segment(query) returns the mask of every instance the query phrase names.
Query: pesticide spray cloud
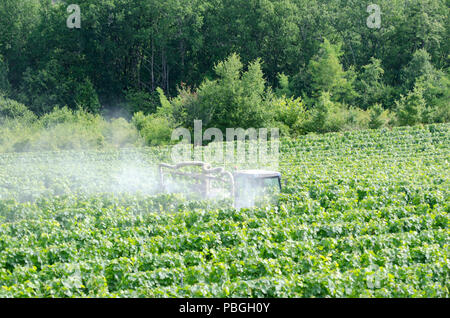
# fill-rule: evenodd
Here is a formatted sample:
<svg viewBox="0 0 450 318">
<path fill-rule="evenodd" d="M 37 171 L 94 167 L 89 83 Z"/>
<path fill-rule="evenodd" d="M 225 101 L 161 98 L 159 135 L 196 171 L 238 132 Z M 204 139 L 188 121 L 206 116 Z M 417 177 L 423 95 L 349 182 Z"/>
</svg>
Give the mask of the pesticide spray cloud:
<svg viewBox="0 0 450 318">
<path fill-rule="evenodd" d="M 86 195 L 103 193 L 120 194 L 155 194 L 158 188 L 158 179 L 155 159 L 143 153 L 145 149 L 122 149 L 118 150 L 100 152 L 94 151 L 65 151 L 34 153 L 8 154 L 0 155 L 1 164 L 0 169 L 0 199 L 16 199 L 20 201 L 32 201 L 42 196 L 50 196 L 70 194 L 86 194 Z"/>
<path fill-rule="evenodd" d="M 221 200 L 227 198 L 234 199 L 235 193 L 227 184 L 210 182 L 206 196 L 203 184 L 194 178 L 180 178 L 174 177 L 166 178 L 162 187 L 158 165 L 163 162 L 173 164 L 182 161 L 201 161 L 209 163 L 214 168 L 220 167 L 229 172 L 239 169 L 253 169 L 278 170 L 279 148 L 278 133 L 271 133 L 271 141 L 267 142 L 267 130 L 259 129 L 259 139 L 249 138 L 257 133 L 255 129 L 227 129 L 227 142 L 220 138 L 206 146 L 201 146 L 201 142 L 194 144 L 188 143 L 172 146 L 154 148 L 138 147 L 129 147 L 135 140 L 136 132 L 128 127 L 125 121 L 111 119 L 106 125 L 102 120 L 98 125 L 104 128 L 108 147 L 103 150 L 87 150 L 82 147 L 95 148 L 97 137 L 93 138 L 83 128 L 84 122 L 76 125 L 56 124 L 47 128 L 33 139 L 28 148 L 33 152 L 0 154 L 0 199 L 15 199 L 21 201 L 33 201 L 41 197 L 50 197 L 71 194 L 91 195 L 104 193 L 113 195 L 126 194 L 134 194 L 153 195 L 161 193 L 182 193 L 187 200 Z M 237 190 L 240 197 L 245 199 L 245 206 L 254 206 L 255 197 L 260 195 L 255 186 L 240 186 Z M 71 150 L 57 151 L 53 152 L 47 150 L 62 146 Z M 180 146 L 182 151 L 181 159 L 173 155 L 178 153 Z M 62 110 L 62 114 L 71 117 L 72 113 Z M 202 136 L 200 127 L 194 137 Z M 211 140 L 209 134 L 206 130 L 206 139 Z M 72 127 L 66 134 L 60 132 Z M 212 131 L 219 135 L 219 130 Z M 121 148 L 125 144 L 129 148 Z"/>
</svg>

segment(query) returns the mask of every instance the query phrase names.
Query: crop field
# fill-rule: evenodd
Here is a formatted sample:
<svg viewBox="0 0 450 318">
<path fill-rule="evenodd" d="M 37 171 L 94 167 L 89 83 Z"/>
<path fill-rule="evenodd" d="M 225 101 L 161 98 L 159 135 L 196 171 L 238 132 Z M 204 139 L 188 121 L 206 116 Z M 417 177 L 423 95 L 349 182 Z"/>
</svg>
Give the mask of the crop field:
<svg viewBox="0 0 450 318">
<path fill-rule="evenodd" d="M 0 155 L 0 297 L 449 297 L 449 280 L 450 124 L 433 125 L 312 135 L 294 139 L 281 139 L 279 167 L 283 186 L 277 205 L 237 210 L 227 201 L 204 201 L 188 199 L 180 194 L 160 194 L 156 185 L 156 164 L 169 159 L 169 147 L 99 151 L 36 153 L 12 153 Z"/>
</svg>

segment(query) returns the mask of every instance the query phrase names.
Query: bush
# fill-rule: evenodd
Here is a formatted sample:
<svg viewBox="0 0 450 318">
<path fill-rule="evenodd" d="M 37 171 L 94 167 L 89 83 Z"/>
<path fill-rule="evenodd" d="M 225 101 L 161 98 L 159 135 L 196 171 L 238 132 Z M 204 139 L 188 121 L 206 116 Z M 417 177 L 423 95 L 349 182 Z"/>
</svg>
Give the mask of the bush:
<svg viewBox="0 0 450 318">
<path fill-rule="evenodd" d="M 369 124 L 370 117 L 369 112 L 363 110 L 355 107 L 349 107 L 346 111 L 345 107 L 342 111 L 344 114 L 339 116 L 346 118 L 346 122 L 344 125 L 342 129 L 345 130 L 351 130 L 364 129 L 368 128 Z M 347 112 L 347 114 L 344 113 Z"/>
<path fill-rule="evenodd" d="M 90 79 L 74 70 L 68 70 L 60 64 L 57 59 L 51 59 L 43 68 L 35 71 L 28 67 L 24 73 L 20 89 L 19 100 L 27 104 L 33 112 L 39 115 L 45 114 L 51 112 L 54 107 L 61 105 L 67 105 L 70 109 L 82 108 L 93 113 L 98 113 L 101 107 L 97 93 Z"/>
<path fill-rule="evenodd" d="M 64 86 L 58 81 L 62 81 L 64 85 L 64 79 L 58 78 L 59 68 L 57 61 L 53 60 L 48 62 L 44 70 L 33 71 L 31 68 L 27 68 L 23 75 L 20 88 L 19 99 L 22 102 L 28 105 L 33 112 L 39 115 L 50 112 L 60 101 L 59 94 L 60 86 Z"/>
<path fill-rule="evenodd" d="M 265 82 L 261 68 L 260 60 L 256 60 L 248 65 L 248 70 L 244 73 L 242 64 L 238 55 L 232 54 L 228 59 L 217 64 L 214 69 L 218 79 L 214 80 L 206 80 L 202 83 L 197 91 L 198 98 L 198 102 L 187 109 L 189 118 L 202 119 L 205 128 L 214 127 L 224 130 L 229 127 L 250 128 L 255 128 L 264 127 L 270 119 L 270 102 L 271 98 L 270 93 L 266 91 Z"/>
<path fill-rule="evenodd" d="M 45 128 L 50 128 L 63 123 L 76 123 L 85 122 L 89 127 L 89 123 L 99 119 L 99 116 L 92 114 L 80 109 L 76 111 L 72 111 L 66 106 L 61 108 L 57 107 L 54 108 L 53 111 L 44 115 L 40 118 L 40 122 L 42 123 Z"/>
<path fill-rule="evenodd" d="M 450 96 L 447 100 L 443 99 L 432 108 L 431 117 L 431 121 L 429 122 L 436 123 L 446 123 L 450 122 Z"/>
<path fill-rule="evenodd" d="M 160 117 L 154 114 L 145 116 L 143 112 L 137 112 L 133 117 L 132 121 L 138 130 L 140 134 L 144 140 L 145 144 L 150 146 L 154 146 L 166 144 L 170 143 L 171 139 L 172 131 L 172 126 L 168 119 L 164 117 Z"/>
<path fill-rule="evenodd" d="M 428 107 L 425 111 L 424 118 L 423 117 L 424 123 L 444 123 L 450 121 L 450 77 L 447 70 L 447 72 L 436 72 L 433 78 L 422 76 L 417 79 L 416 86 L 419 86 L 423 88 L 423 97 Z"/>
<path fill-rule="evenodd" d="M 380 104 L 376 104 L 369 108 L 369 114 L 370 118 L 368 123 L 368 127 L 372 129 L 377 129 L 387 125 L 389 121 L 388 111 L 383 109 L 383 108 Z"/>
<path fill-rule="evenodd" d="M 36 116 L 23 104 L 11 99 L 9 99 L 1 95 L 0 96 L 0 121 L 19 119 L 23 121 L 28 123 L 36 120 Z"/>
<path fill-rule="evenodd" d="M 275 92 L 278 97 L 290 97 L 294 95 L 291 90 L 290 88 L 289 77 L 283 73 L 279 73 L 277 77 L 278 79 L 279 84 L 279 88 L 276 89 Z"/>
<path fill-rule="evenodd" d="M 90 149 L 113 148 L 130 146 L 142 144 L 142 141 L 135 126 L 123 119 L 116 119 L 109 122 L 99 115 L 95 115 L 82 110 L 72 111 L 66 107 L 62 108 L 56 108 L 51 112 L 37 119 L 35 115 L 28 111 L 34 119 L 30 120 L 25 117 L 15 116 L 14 117 L 10 114 L 23 113 L 26 107 L 16 102 L 13 102 L 14 108 L 8 108 L 8 117 L 13 119 L 7 119 L 0 127 L 0 152 L 50 151 L 65 149 Z M 0 106 L 0 110 L 3 110 L 6 114 L 5 108 Z M 0 105 L 4 105 L 0 99 Z"/>
<path fill-rule="evenodd" d="M 189 127 L 193 125 L 193 120 L 201 118 L 197 111 L 199 106 L 198 101 L 198 95 L 194 92 L 192 92 L 190 88 L 182 85 L 178 89 L 178 95 L 170 100 L 166 96 L 161 88 L 157 88 L 157 92 L 159 93 L 160 102 L 161 106 L 157 110 L 157 116 L 166 118 L 173 126 L 177 125 L 181 125 L 185 127 Z"/>
<path fill-rule="evenodd" d="M 326 38 L 320 46 L 319 52 L 309 61 L 308 72 L 311 78 L 311 82 L 312 92 L 311 96 L 318 99 L 323 92 L 330 92 L 330 96 L 333 101 L 349 102 L 354 100 L 357 96 L 357 94 L 353 87 L 353 83 L 355 80 L 356 74 L 352 67 L 345 72 L 339 58 L 343 55 L 340 44 L 335 45 L 330 43 Z"/>
<path fill-rule="evenodd" d="M 38 129 L 33 135 L 28 145 L 27 149 L 23 149 L 23 151 L 52 151 L 61 150 L 84 149 L 101 149 L 106 147 L 105 139 L 102 133 L 101 127 L 101 123 L 92 123 L 89 125 L 85 122 L 66 122 L 54 126 L 48 129 Z"/>
<path fill-rule="evenodd" d="M 409 62 L 401 71 L 401 78 L 403 82 L 406 89 L 411 90 L 413 89 L 417 79 L 421 78 L 425 78 L 428 80 L 432 80 L 437 75 L 437 71 L 433 66 L 431 62 L 431 57 L 425 49 L 419 49 L 413 53 L 412 59 Z"/>
<path fill-rule="evenodd" d="M 204 80 L 198 89 L 194 90 L 184 85 L 178 88 L 178 95 L 170 100 L 166 98 L 163 92 L 159 89 L 161 107 L 157 109 L 156 116 L 148 120 L 155 121 L 159 118 L 165 118 L 171 126 L 182 126 L 188 128 L 193 128 L 194 120 L 202 120 L 204 129 L 211 127 L 220 128 L 223 132 L 227 128 L 257 128 L 264 127 L 273 121 L 270 102 L 271 103 L 273 96 L 270 90 L 266 90 L 265 81 L 259 60 L 254 61 L 248 65 L 247 71 L 243 71 L 243 65 L 238 54 L 232 54 L 224 61 L 218 63 L 214 68 L 217 79 L 213 80 L 208 79 Z M 163 126 L 167 124 L 158 119 L 159 123 Z"/>
<path fill-rule="evenodd" d="M 303 125 L 306 118 L 306 110 L 304 105 L 301 99 L 299 98 L 294 99 L 293 97 L 288 98 L 284 96 L 279 98 L 275 98 L 271 103 L 271 107 L 274 114 L 273 115 L 275 122 L 282 124 L 283 129 L 282 130 L 282 134 L 295 135 L 299 135 L 303 133 Z"/>
<path fill-rule="evenodd" d="M 336 102 L 331 101 L 329 92 L 324 92 L 326 93 L 322 93 L 314 107 L 309 111 L 307 116 L 308 118 L 304 125 L 305 132 L 317 132 L 321 133 L 337 131 L 341 130 L 347 122 L 347 112 L 344 106 Z"/>
<path fill-rule="evenodd" d="M 101 106 L 99 101 L 98 96 L 92 83 L 87 77 L 83 82 L 77 85 L 75 89 L 74 100 L 75 98 L 75 104 L 78 108 L 82 108 L 94 114 L 99 113 Z"/>
<path fill-rule="evenodd" d="M 123 147 L 131 145 L 141 145 L 142 140 L 139 138 L 139 134 L 137 128 L 133 125 L 123 118 L 117 118 L 110 121 L 112 122 L 105 122 L 104 125 L 103 134 L 107 143 L 115 146 L 116 147 Z"/>
<path fill-rule="evenodd" d="M 388 93 L 389 88 L 386 87 L 383 82 L 382 79 L 384 72 L 383 68 L 381 66 L 381 60 L 373 58 L 370 59 L 370 63 L 362 67 L 362 70 L 359 76 L 359 79 L 356 83 L 356 87 L 358 90 L 359 95 L 358 102 L 358 106 L 363 109 L 368 109 L 372 105 L 378 102 L 381 102 L 386 93 Z"/>
<path fill-rule="evenodd" d="M 397 121 L 400 126 L 410 126 L 418 124 L 423 122 L 423 115 L 426 109 L 426 105 L 423 96 L 423 88 L 417 84 L 412 92 L 411 90 L 406 96 L 401 95 L 400 100 L 396 101 L 397 111 Z"/>
</svg>

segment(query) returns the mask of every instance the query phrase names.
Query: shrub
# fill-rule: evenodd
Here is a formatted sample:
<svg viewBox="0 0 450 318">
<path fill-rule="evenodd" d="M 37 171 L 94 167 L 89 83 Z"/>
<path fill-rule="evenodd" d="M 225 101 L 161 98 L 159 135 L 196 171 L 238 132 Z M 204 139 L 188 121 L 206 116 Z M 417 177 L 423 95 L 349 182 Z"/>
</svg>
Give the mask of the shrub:
<svg viewBox="0 0 450 318">
<path fill-rule="evenodd" d="M 110 122 L 106 120 L 99 115 L 95 115 L 82 110 L 72 111 L 66 107 L 60 108 L 55 108 L 52 112 L 45 115 L 38 119 L 35 115 L 28 111 L 34 120 L 27 119 L 27 116 L 23 117 L 17 116 L 12 117 L 16 112 L 28 114 L 25 106 L 13 101 L 9 103 L 17 106 L 8 108 L 8 119 L 0 127 L 0 152 L 50 151 L 64 149 L 98 149 L 112 147 L 116 148 L 136 145 L 141 143 L 141 139 L 135 126 L 124 119 L 115 119 Z M 0 109 L 6 113 L 5 107 L 0 107 Z"/>
<path fill-rule="evenodd" d="M 350 102 L 356 98 L 357 94 L 353 87 L 353 83 L 356 76 L 355 70 L 350 69 L 345 72 L 339 58 L 343 55 L 341 49 L 341 45 L 333 45 L 325 38 L 323 43 L 321 43 L 319 52 L 309 61 L 308 72 L 311 77 L 312 97 L 318 97 L 318 99 L 323 92 L 330 92 L 331 99 L 334 101 Z"/>
<path fill-rule="evenodd" d="M 415 51 L 410 61 L 402 70 L 401 74 L 401 78 L 403 82 L 406 89 L 411 90 L 413 89 L 417 79 L 421 77 L 430 80 L 434 78 L 437 74 L 437 72 L 433 66 L 431 62 L 431 57 L 425 49 L 420 49 Z"/>
<path fill-rule="evenodd" d="M 295 99 L 292 97 L 288 98 L 284 96 L 279 98 L 275 98 L 272 102 L 271 107 L 274 114 L 274 121 L 283 125 L 282 133 L 292 135 L 298 135 L 303 133 L 303 126 L 306 116 L 306 109 L 300 97 Z"/>
<path fill-rule="evenodd" d="M 0 122 L 5 120 L 18 119 L 28 123 L 36 120 L 36 117 L 25 105 L 13 100 L 0 95 Z"/>
<path fill-rule="evenodd" d="M 58 64 L 56 60 L 52 60 L 46 64 L 45 70 L 33 71 L 31 68 L 27 68 L 23 75 L 20 89 L 19 100 L 28 105 L 33 112 L 39 115 L 49 112 L 60 102 L 59 94 L 60 86 L 61 78 L 58 78 L 58 73 L 60 73 Z"/>
<path fill-rule="evenodd" d="M 88 111 L 95 114 L 99 112 L 101 107 L 98 96 L 92 83 L 87 77 L 84 81 L 76 86 L 74 95 L 75 105 Z"/>
<path fill-rule="evenodd" d="M 336 102 L 331 101 L 329 92 L 322 93 L 317 102 L 314 106 L 308 113 L 308 119 L 309 120 L 305 121 L 304 128 L 306 132 L 317 132 L 322 133 L 335 131 L 339 131 L 345 124 L 347 120 L 347 112 L 344 106 Z"/>
<path fill-rule="evenodd" d="M 178 89 L 178 95 L 170 100 L 166 97 L 162 89 L 157 87 L 157 91 L 159 94 L 160 102 L 161 106 L 157 110 L 157 116 L 166 118 L 173 126 L 178 125 L 182 125 L 186 127 L 192 126 L 193 120 L 195 119 L 199 119 L 196 109 L 198 108 L 198 95 L 189 88 L 182 84 Z"/>
<path fill-rule="evenodd" d="M 412 92 L 411 90 L 406 96 L 401 96 L 400 100 L 396 101 L 397 111 L 397 120 L 399 125 L 402 126 L 410 125 L 411 126 L 423 122 L 423 114 L 426 108 L 425 101 L 423 97 L 423 88 L 417 84 Z"/>
<path fill-rule="evenodd" d="M 74 70 L 69 70 L 60 64 L 58 59 L 53 58 L 45 64 L 42 69 L 35 71 L 28 67 L 24 73 L 20 89 L 19 100 L 29 105 L 30 109 L 37 114 L 41 115 L 52 111 L 55 106 L 62 105 L 67 105 L 70 109 L 82 108 L 93 113 L 98 113 L 101 107 L 99 101 L 97 93 L 90 79 Z"/>
<path fill-rule="evenodd" d="M 109 122 L 105 122 L 104 125 L 103 134 L 105 137 L 106 142 L 117 147 L 123 147 L 129 145 L 140 145 L 141 141 L 137 128 L 132 124 L 123 118 L 115 118 Z"/>
<path fill-rule="evenodd" d="M 48 113 L 44 115 L 40 118 L 40 121 L 45 128 L 49 128 L 65 122 L 73 122 L 75 118 L 73 112 L 66 107 L 61 108 L 57 107 L 55 107 L 52 112 Z"/>
<path fill-rule="evenodd" d="M 423 117 L 424 123 L 444 123 L 450 121 L 450 77 L 448 72 L 439 72 L 435 72 L 435 77 L 432 78 L 423 76 L 419 77 L 416 82 L 416 85 L 423 88 L 423 97 L 428 107 L 425 111 L 424 118 Z"/>
<path fill-rule="evenodd" d="M 290 88 L 289 77 L 283 73 L 279 73 L 277 77 L 278 79 L 279 84 L 279 88 L 276 89 L 275 92 L 278 97 L 289 97 L 293 96 L 293 94 Z"/>
<path fill-rule="evenodd" d="M 368 112 L 358 108 L 354 107 L 349 107 L 346 111 L 346 109 L 341 110 L 344 114 L 340 115 L 344 118 L 346 118 L 346 122 L 343 128 L 345 130 L 349 130 L 364 129 L 368 128 L 369 124 L 370 116 Z M 347 114 L 344 113 L 346 112 Z"/>
<path fill-rule="evenodd" d="M 446 123 L 450 122 L 450 96 L 449 99 L 443 99 L 432 108 L 431 118 L 431 122 L 434 123 Z"/>
<path fill-rule="evenodd" d="M 61 108 L 57 107 L 54 108 L 53 111 L 44 115 L 40 119 L 40 121 L 45 128 L 50 128 L 63 123 L 68 123 L 83 122 L 88 123 L 97 119 L 98 119 L 98 116 L 89 113 L 85 111 L 80 109 L 76 111 L 72 111 L 66 106 Z"/>
<path fill-rule="evenodd" d="M 264 127 L 270 118 L 270 112 L 269 110 L 271 97 L 269 92 L 265 88 L 265 82 L 262 71 L 260 61 L 256 60 L 249 64 L 247 72 L 243 72 L 243 66 L 238 55 L 233 54 L 227 59 L 217 64 L 214 69 L 218 79 L 214 80 L 206 80 L 202 83 L 197 91 L 198 99 L 198 104 L 187 110 L 191 112 L 188 116 L 203 120 L 205 128 L 210 127 L 216 127 L 224 131 L 228 127 L 252 128 Z"/>
<path fill-rule="evenodd" d="M 49 151 L 79 149 L 100 149 L 105 148 L 106 145 L 104 136 L 102 135 L 101 124 L 99 123 L 93 123 L 89 125 L 85 122 L 66 122 L 51 127 L 47 129 L 38 129 L 33 135 L 28 147 L 27 151 Z"/>
<path fill-rule="evenodd" d="M 369 106 L 381 101 L 389 88 L 386 87 L 382 81 L 382 79 L 384 72 L 383 68 L 381 66 L 381 60 L 372 57 L 369 64 L 363 66 L 356 85 L 359 93 L 358 104 L 359 107 L 366 110 Z"/>
<path fill-rule="evenodd" d="M 247 71 L 243 71 L 244 67 L 237 54 L 232 54 L 225 60 L 215 65 L 214 70 L 217 78 L 213 80 L 205 79 L 197 90 L 193 90 L 183 84 L 178 89 L 178 95 L 170 100 L 166 98 L 163 92 L 159 89 L 161 107 L 157 109 L 156 116 L 152 120 L 159 118 L 164 118 L 173 126 L 180 125 L 187 128 L 192 128 L 194 120 L 202 120 L 204 128 L 214 127 L 223 130 L 233 127 L 246 128 L 256 128 L 263 127 L 272 121 L 270 107 L 273 96 L 270 90 L 266 90 L 265 81 L 259 59 L 248 64 Z"/>
<path fill-rule="evenodd" d="M 143 112 L 137 112 L 133 117 L 132 121 L 138 130 L 140 134 L 144 140 L 145 144 L 151 146 L 155 146 L 170 143 L 171 139 L 172 132 L 172 128 L 171 124 L 167 118 L 158 116 L 154 114 L 150 115 L 144 115 Z"/>
<path fill-rule="evenodd" d="M 369 118 L 368 127 L 372 129 L 377 129 L 382 127 L 388 124 L 389 120 L 388 111 L 383 109 L 382 105 L 377 103 L 378 104 L 376 104 L 369 108 Z"/>
</svg>

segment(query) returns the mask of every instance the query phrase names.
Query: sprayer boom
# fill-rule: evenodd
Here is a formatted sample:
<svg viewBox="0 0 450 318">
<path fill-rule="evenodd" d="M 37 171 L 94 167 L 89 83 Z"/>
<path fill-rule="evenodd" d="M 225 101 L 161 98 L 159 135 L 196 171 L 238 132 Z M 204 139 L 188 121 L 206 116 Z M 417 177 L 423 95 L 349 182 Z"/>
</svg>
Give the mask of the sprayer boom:
<svg viewBox="0 0 450 318">
<path fill-rule="evenodd" d="M 159 165 L 160 183 L 162 191 L 169 191 L 167 181 L 167 176 L 169 176 L 186 180 L 196 181 L 196 188 L 201 193 L 204 198 L 209 198 L 215 195 L 214 190 L 212 187 L 216 182 L 220 183 L 229 189 L 231 195 L 233 196 L 235 192 L 234 183 L 234 178 L 232 174 L 221 167 L 213 168 L 207 163 L 195 161 L 190 162 L 183 162 L 173 165 L 163 163 Z M 201 170 L 193 171 L 183 171 L 184 168 L 191 168 L 193 167 L 197 167 Z"/>
</svg>

